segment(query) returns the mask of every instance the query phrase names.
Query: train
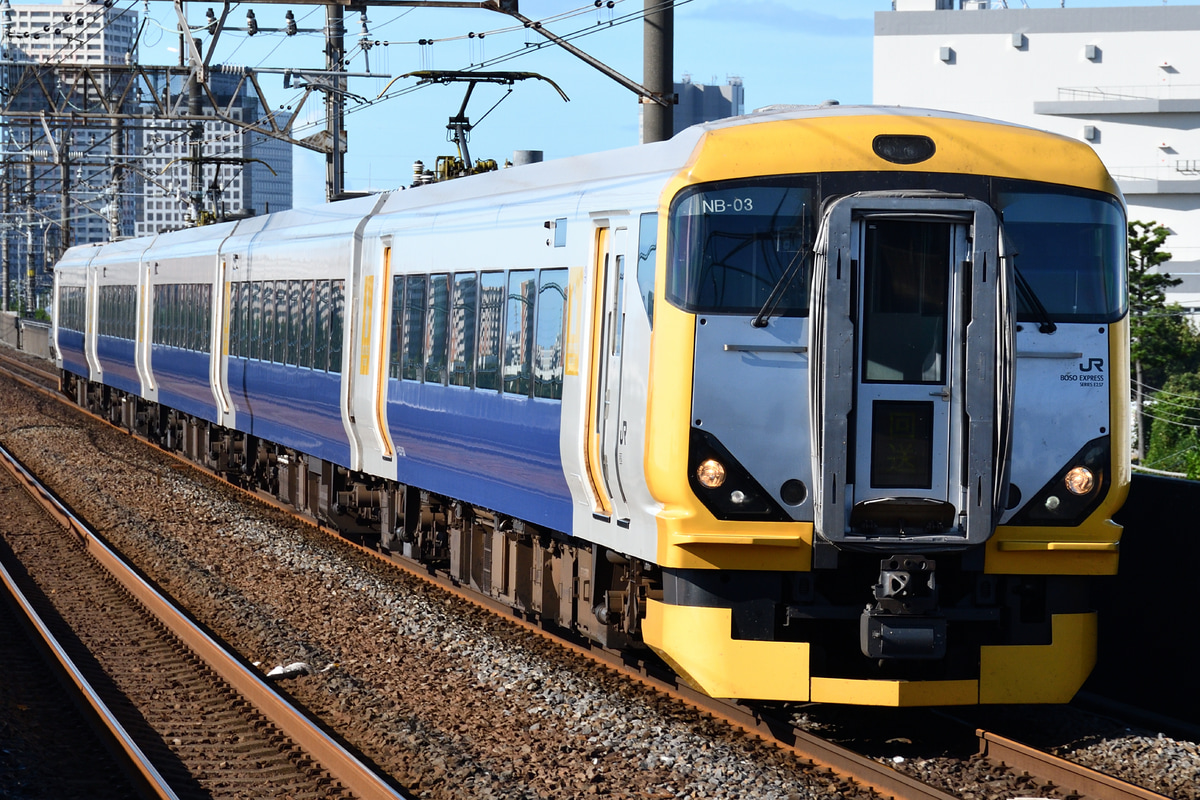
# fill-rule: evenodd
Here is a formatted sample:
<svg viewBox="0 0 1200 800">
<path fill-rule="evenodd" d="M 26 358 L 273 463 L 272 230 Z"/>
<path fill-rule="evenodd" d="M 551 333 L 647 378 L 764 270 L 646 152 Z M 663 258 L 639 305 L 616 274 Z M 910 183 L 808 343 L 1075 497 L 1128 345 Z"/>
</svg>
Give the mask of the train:
<svg viewBox="0 0 1200 800">
<path fill-rule="evenodd" d="M 1117 569 L 1121 527 L 1112 521 L 1129 487 L 1127 234 L 1124 198 L 1093 150 L 1080 141 L 1016 125 L 933 110 L 829 105 L 776 108 L 688 128 L 666 141 L 536 163 L 309 207 L 66 251 L 55 268 L 53 341 L 63 392 L 76 403 L 249 489 L 267 492 L 331 528 L 434 570 L 525 615 L 614 651 L 652 651 L 688 684 L 714 697 L 890 706 L 1068 702 L 1095 664 L 1099 623 L 1090 598 Z"/>
</svg>

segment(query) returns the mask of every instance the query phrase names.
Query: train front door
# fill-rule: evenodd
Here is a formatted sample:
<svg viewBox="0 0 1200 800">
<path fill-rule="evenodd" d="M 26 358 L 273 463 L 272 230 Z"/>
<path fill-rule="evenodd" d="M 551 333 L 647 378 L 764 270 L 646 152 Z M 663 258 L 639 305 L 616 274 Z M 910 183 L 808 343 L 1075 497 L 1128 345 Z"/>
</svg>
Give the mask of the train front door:
<svg viewBox="0 0 1200 800">
<path fill-rule="evenodd" d="M 1007 314 L 1002 313 L 1005 279 L 1000 265 L 997 220 L 987 205 L 966 199 L 928 196 L 860 195 L 834 203 L 823 222 L 824 259 L 818 253 L 814 284 L 814 348 L 823 358 L 813 361 L 814 407 L 822 409 L 819 452 L 818 531 L 830 541 L 979 542 L 991 535 L 1003 472 L 1006 408 L 1011 398 L 1011 362 Z"/>
</svg>

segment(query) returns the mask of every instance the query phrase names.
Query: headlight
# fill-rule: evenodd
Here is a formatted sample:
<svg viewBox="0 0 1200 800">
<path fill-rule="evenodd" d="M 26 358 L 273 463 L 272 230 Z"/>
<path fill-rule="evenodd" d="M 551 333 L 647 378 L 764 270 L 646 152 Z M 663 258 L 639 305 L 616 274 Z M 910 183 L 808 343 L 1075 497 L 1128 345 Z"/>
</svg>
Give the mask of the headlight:
<svg viewBox="0 0 1200 800">
<path fill-rule="evenodd" d="M 718 488 L 725 482 L 726 476 L 726 470 L 723 464 L 715 459 L 710 458 L 705 460 L 697 467 L 696 476 L 698 481 L 704 486 L 708 488 Z"/>
<path fill-rule="evenodd" d="M 1091 492 L 1095 485 L 1095 480 L 1092 472 L 1087 467 L 1081 466 L 1077 466 L 1068 471 L 1064 479 L 1064 483 L 1069 491 L 1076 495 L 1085 495 Z"/>
</svg>

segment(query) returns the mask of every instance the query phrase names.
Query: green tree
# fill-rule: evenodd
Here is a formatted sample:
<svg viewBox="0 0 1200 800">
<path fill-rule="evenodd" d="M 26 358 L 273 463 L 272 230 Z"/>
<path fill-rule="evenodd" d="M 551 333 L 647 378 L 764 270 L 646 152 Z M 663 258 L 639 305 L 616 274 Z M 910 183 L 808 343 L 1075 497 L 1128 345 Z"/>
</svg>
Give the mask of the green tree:
<svg viewBox="0 0 1200 800">
<path fill-rule="evenodd" d="M 1183 473 L 1193 479 L 1200 479 L 1200 374 L 1191 373 L 1172 376 L 1160 391 L 1155 392 L 1147 404 L 1146 415 L 1150 420 L 1148 443 L 1145 465 L 1155 469 Z"/>
<path fill-rule="evenodd" d="M 1194 372 L 1200 364 L 1200 338 L 1189 324 L 1179 306 L 1166 306 L 1165 289 L 1181 284 L 1181 280 L 1158 268 L 1172 258 L 1171 254 L 1162 248 L 1170 231 L 1155 222 L 1130 221 L 1128 225 L 1128 251 L 1131 354 L 1134 381 L 1133 390 L 1137 436 L 1135 455 L 1140 461 L 1145 454 L 1148 426 L 1143 411 L 1145 392 L 1165 386 L 1172 376 Z"/>
</svg>

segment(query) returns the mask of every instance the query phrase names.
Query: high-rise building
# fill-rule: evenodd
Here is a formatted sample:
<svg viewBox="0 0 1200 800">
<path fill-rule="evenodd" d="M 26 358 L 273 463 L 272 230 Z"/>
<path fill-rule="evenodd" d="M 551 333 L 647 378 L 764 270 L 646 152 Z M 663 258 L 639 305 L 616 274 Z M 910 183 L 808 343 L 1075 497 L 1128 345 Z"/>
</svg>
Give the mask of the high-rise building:
<svg viewBox="0 0 1200 800">
<path fill-rule="evenodd" d="M 1112 173 L 1129 204 L 1129 219 L 1162 223 L 1172 232 L 1166 247 L 1174 256 L 1164 269 L 1184 282 L 1168 293 L 1168 300 L 1200 313 L 1200 47 L 1200 5 L 1086 8 L 1002 9 L 984 0 L 963 0 L 957 9 L 950 0 L 895 0 L 895 11 L 876 13 L 874 47 L 874 102 L 942 109 L 1005 120 L 1060 133 L 1090 143 Z"/>
<path fill-rule="evenodd" d="M 293 175 L 291 146 L 285 142 L 250 131 L 231 122 L 208 121 L 204 123 L 202 155 L 203 208 L 217 218 L 262 214 L 291 208 Z M 146 123 L 141 149 L 142 172 L 146 177 L 144 206 L 136 221 L 136 236 L 195 225 L 189 198 L 190 153 L 188 127 L 185 123 L 160 120 Z M 262 105 L 239 75 L 214 72 L 209 75 L 209 90 L 233 119 L 246 123 L 258 122 L 264 116 Z M 179 92 L 183 87 L 175 85 L 171 92 Z M 276 121 L 282 128 L 287 119 Z"/>
<path fill-rule="evenodd" d="M 19 123 L 12 118 L 4 120 L 2 136 L 3 156 L 4 232 L 7 242 L 6 280 L 13 273 L 34 273 L 39 295 L 50 280 L 47 256 L 56 254 L 64 242 L 82 243 L 108 240 L 113 219 L 123 234 L 131 232 L 135 212 L 134 193 L 111 184 L 113 154 L 133 144 L 137 135 L 114 125 L 68 127 L 53 119 L 49 122 L 51 141 L 41 124 Z M 11 5 L 7 0 L 0 4 L 0 78 L 7 102 L 14 110 L 35 111 L 45 107 L 44 86 L 69 85 L 67 70 L 56 74 L 54 65 L 128 64 L 136 60 L 137 13 L 108 4 L 67 0 L 60 4 Z M 31 66 L 50 68 L 34 82 Z"/>
<path fill-rule="evenodd" d="M 744 114 L 744 91 L 742 79 L 738 77 L 729 77 L 725 85 L 709 85 L 694 83 L 690 75 L 684 74 L 682 82 L 674 84 L 674 90 L 678 97 L 678 103 L 675 107 L 673 115 L 673 133 L 677 133 L 693 125 Z"/>
</svg>

